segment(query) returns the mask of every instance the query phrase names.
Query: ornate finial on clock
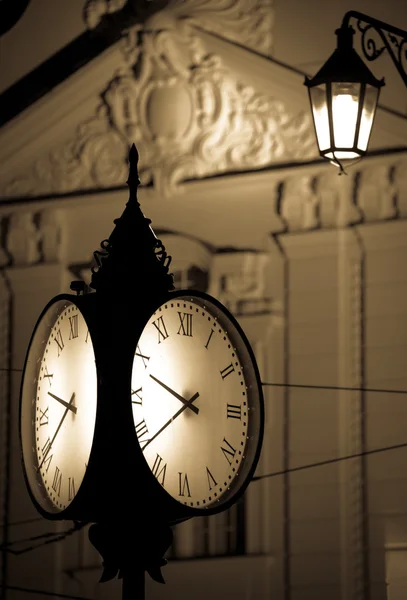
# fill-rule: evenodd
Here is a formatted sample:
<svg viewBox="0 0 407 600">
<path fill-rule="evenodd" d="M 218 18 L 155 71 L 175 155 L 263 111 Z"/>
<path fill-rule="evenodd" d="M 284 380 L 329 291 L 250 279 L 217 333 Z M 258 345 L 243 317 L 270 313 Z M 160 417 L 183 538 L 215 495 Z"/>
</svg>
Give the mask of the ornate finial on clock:
<svg viewBox="0 0 407 600">
<path fill-rule="evenodd" d="M 138 167 L 139 155 L 136 147 L 134 143 L 133 143 L 130 149 L 129 154 L 129 175 L 127 181 L 127 185 L 129 186 L 130 196 L 130 200 L 133 200 L 132 195 L 137 201 L 137 189 L 140 183 L 138 171 Z"/>
<path fill-rule="evenodd" d="M 94 255 L 96 266 L 92 270 L 91 288 L 113 296 L 117 290 L 133 289 L 135 285 L 142 291 L 141 296 L 146 300 L 174 289 L 172 275 L 168 272 L 171 259 L 167 254 L 164 246 L 154 233 L 150 225 L 151 221 L 143 215 L 137 197 L 137 190 L 140 182 L 138 174 L 138 162 L 139 156 L 134 143 L 129 152 L 129 174 L 127 182 L 129 189 L 129 198 L 122 216 L 114 221 L 115 226 L 109 238 L 101 241 L 101 250 L 95 250 Z"/>
</svg>

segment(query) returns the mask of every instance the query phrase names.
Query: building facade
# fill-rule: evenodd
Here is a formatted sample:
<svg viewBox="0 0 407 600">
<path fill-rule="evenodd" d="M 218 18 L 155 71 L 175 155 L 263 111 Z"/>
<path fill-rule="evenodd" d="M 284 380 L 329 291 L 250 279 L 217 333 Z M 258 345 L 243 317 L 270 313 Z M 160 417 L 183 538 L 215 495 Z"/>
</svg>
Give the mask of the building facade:
<svg viewBox="0 0 407 600">
<path fill-rule="evenodd" d="M 10 101 L 46 71 L 33 73 L 3 93 L 4 123 L 0 130 L 0 382 L 0 544 L 17 552 L 1 554 L 0 580 L 6 600 L 28 598 L 22 588 L 39 591 L 30 598 L 42 598 L 41 590 L 96 600 L 116 598 L 120 593 L 120 580 L 99 584 L 102 561 L 88 540 L 86 528 L 59 541 L 19 553 L 48 539 L 36 536 L 67 531 L 73 523 L 46 522 L 37 515 L 28 496 L 22 474 L 18 430 L 18 404 L 21 370 L 32 329 L 43 307 L 56 294 L 69 291 L 70 280 L 81 279 L 89 283 L 94 251 L 110 233 L 127 200 L 127 150 L 134 141 L 140 153 L 140 205 L 171 256 L 176 287 L 207 290 L 234 313 L 252 344 L 261 373 L 266 407 L 265 437 L 256 476 L 241 501 L 226 513 L 178 524 L 164 573 L 166 587 L 147 580 L 147 598 L 214 598 L 307 600 L 402 600 L 407 592 L 407 383 L 405 351 L 407 347 L 407 178 L 406 121 L 390 111 L 378 110 L 370 155 L 342 177 L 334 167 L 319 161 L 302 73 L 272 59 L 274 12 L 271 0 L 200 1 L 178 0 L 157 4 L 123 26 L 125 3 L 90 0 L 84 6 L 85 38 L 69 47 L 79 64 L 70 64 L 66 54 L 51 63 L 52 85 L 45 82 L 39 94 Z M 114 25 L 120 30 L 116 37 L 105 32 Z M 89 49 L 85 59 L 79 55 L 82 47 Z"/>
</svg>

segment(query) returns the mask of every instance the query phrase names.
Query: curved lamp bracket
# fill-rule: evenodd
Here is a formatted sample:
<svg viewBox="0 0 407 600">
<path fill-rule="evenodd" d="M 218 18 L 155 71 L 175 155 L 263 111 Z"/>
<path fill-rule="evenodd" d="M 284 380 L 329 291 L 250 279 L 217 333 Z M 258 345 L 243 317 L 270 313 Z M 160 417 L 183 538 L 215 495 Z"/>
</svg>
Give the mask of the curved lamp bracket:
<svg viewBox="0 0 407 600">
<path fill-rule="evenodd" d="M 375 61 L 386 49 L 390 56 L 405 84 L 407 87 L 407 32 L 394 26 L 373 18 L 357 11 L 349 11 L 343 16 L 342 26 L 349 27 L 351 19 L 357 19 L 357 28 L 361 34 L 361 46 L 364 57 L 369 61 Z"/>
</svg>

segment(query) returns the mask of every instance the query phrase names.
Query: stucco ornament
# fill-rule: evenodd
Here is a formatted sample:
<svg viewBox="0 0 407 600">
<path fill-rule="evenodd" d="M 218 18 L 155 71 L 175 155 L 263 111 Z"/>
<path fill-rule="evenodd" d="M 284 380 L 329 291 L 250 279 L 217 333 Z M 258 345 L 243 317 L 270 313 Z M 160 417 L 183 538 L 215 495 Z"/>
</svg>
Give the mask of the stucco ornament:
<svg viewBox="0 0 407 600">
<path fill-rule="evenodd" d="M 373 166 L 367 166 L 360 172 L 358 200 L 358 205 L 363 214 L 365 221 L 377 221 L 394 218 L 397 213 L 395 199 L 395 190 L 390 178 L 390 169 L 389 165 L 375 165 Z"/>
<path fill-rule="evenodd" d="M 214 255 L 210 274 L 209 293 L 220 300 L 224 305 L 236 315 L 263 314 L 271 311 L 272 298 L 267 295 L 267 271 L 270 260 L 269 254 L 265 252 L 249 251 L 233 251 L 231 252 L 222 252 Z"/>
<path fill-rule="evenodd" d="M 175 19 L 171 13 L 163 11 L 150 18 L 143 28 L 130 31 L 124 41 L 124 52 L 128 65 L 114 78 L 104 95 L 113 126 L 130 142 L 135 141 L 140 153 L 140 175 L 142 183 L 153 182 L 162 194 L 172 194 L 182 180 L 232 171 L 257 168 L 282 160 L 302 159 L 315 153 L 309 114 L 288 115 L 283 102 L 259 93 L 250 86 L 238 81 L 225 69 L 219 56 L 208 53 L 195 30 L 185 21 Z"/>
<path fill-rule="evenodd" d="M 35 161 L 31 168 L 26 169 L 23 174 L 12 179 L 0 191 L 0 195 L 6 197 L 18 197 L 57 194 L 90 189 L 99 189 L 122 184 L 126 181 L 128 168 L 127 163 L 128 147 L 125 139 L 109 125 L 108 107 L 103 104 L 99 108 L 95 116 L 80 124 L 77 128 L 75 137 L 67 140 L 47 154 Z"/>
<path fill-rule="evenodd" d="M 127 0 L 86 0 L 83 11 L 83 16 L 86 26 L 90 29 L 95 29 L 105 14 L 114 13 L 122 9 L 127 2 Z"/>
<path fill-rule="evenodd" d="M 175 19 L 186 20 L 191 24 L 209 31 L 265 54 L 270 54 L 272 49 L 272 30 L 274 19 L 274 0 L 168 0 L 166 11 L 172 14 Z M 83 12 L 85 24 L 90 30 L 97 27 L 105 14 L 113 13 L 122 9 L 127 4 L 126 0 L 86 0 Z M 151 12 L 155 11 L 155 1 L 148 2 Z M 138 0 L 130 0 L 129 4 L 137 5 Z"/>
<path fill-rule="evenodd" d="M 262 94 L 243 82 L 225 68 L 220 57 L 207 51 L 197 29 L 186 19 L 177 18 L 168 8 L 153 15 L 144 24 L 130 28 L 120 42 L 124 60 L 101 94 L 101 102 L 96 114 L 78 126 L 74 137 L 38 161 L 23 175 L 9 182 L 0 194 L 6 196 L 18 196 L 60 193 L 76 190 L 99 189 L 123 184 L 126 180 L 128 148 L 135 142 L 140 154 L 140 177 L 142 184 L 152 184 L 161 195 L 168 196 L 180 191 L 183 181 L 224 173 L 256 169 L 282 161 L 302 160 L 315 156 L 314 136 L 308 111 L 290 115 L 282 101 Z"/>
</svg>

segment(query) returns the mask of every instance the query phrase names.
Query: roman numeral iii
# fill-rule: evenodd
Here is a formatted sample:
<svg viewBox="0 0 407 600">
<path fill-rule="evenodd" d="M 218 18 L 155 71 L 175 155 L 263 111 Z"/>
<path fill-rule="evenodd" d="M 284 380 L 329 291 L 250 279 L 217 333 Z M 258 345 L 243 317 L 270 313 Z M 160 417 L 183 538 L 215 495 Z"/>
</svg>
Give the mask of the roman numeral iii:
<svg viewBox="0 0 407 600">
<path fill-rule="evenodd" d="M 228 402 L 227 407 L 227 418 L 232 418 L 241 420 L 242 407 L 239 405 L 229 404 Z"/>
</svg>

